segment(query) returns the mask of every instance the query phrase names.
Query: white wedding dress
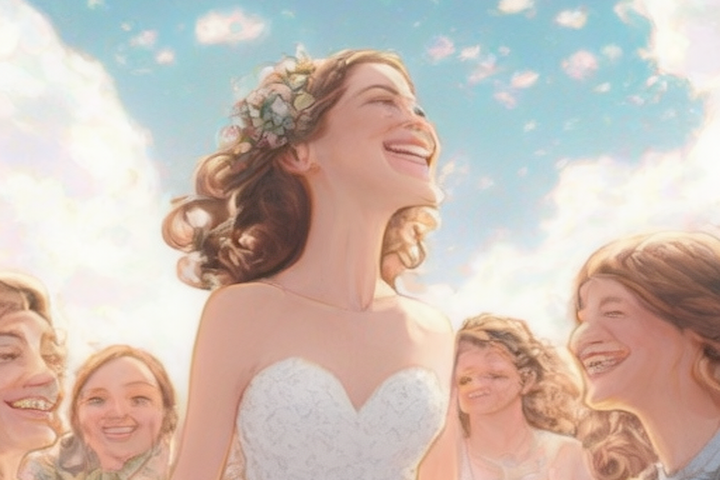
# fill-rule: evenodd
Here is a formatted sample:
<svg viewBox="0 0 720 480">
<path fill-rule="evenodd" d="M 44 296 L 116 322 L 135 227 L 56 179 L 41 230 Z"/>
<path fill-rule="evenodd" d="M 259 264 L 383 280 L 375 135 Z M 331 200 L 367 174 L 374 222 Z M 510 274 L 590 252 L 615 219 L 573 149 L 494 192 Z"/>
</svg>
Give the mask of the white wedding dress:
<svg viewBox="0 0 720 480">
<path fill-rule="evenodd" d="M 246 389 L 238 410 L 237 434 L 244 459 L 244 478 L 237 469 L 234 477 L 249 480 L 410 480 L 415 478 L 417 466 L 443 424 L 447 405 L 447 398 L 434 372 L 421 367 L 404 368 L 385 379 L 358 410 L 354 407 L 340 381 L 328 370 L 310 361 L 297 357 L 291 357 L 269 365 L 256 375 Z"/>
</svg>

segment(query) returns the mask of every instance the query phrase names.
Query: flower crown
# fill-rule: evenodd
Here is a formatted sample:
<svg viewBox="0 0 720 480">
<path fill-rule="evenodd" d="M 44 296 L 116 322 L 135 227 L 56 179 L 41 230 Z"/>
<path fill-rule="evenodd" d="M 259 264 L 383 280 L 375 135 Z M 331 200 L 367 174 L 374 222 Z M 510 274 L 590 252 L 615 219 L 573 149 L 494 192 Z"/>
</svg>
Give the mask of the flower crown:
<svg viewBox="0 0 720 480">
<path fill-rule="evenodd" d="M 234 154 L 241 155 L 254 148 L 263 148 L 276 149 L 288 143 L 288 134 L 309 121 L 307 109 L 314 104 L 315 98 L 307 91 L 308 81 L 315 68 L 314 64 L 308 57 L 288 57 L 277 64 L 261 82 L 261 86 L 250 92 L 246 97 L 235 104 L 233 112 L 235 123 L 223 129 L 220 134 L 220 147 L 232 148 Z"/>
</svg>

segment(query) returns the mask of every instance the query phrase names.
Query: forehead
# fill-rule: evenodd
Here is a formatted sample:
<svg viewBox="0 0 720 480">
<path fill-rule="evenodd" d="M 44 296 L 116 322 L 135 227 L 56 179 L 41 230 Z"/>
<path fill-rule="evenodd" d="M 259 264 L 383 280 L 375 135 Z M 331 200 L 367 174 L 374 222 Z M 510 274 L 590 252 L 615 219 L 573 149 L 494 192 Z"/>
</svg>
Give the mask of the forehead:
<svg viewBox="0 0 720 480">
<path fill-rule="evenodd" d="M 124 356 L 108 361 L 91 374 L 83 388 L 85 390 L 92 388 L 110 388 L 136 382 L 148 383 L 157 386 L 157 381 L 148 367 L 141 361 L 132 357 Z"/>
<path fill-rule="evenodd" d="M 394 67 L 390 65 L 382 63 L 364 63 L 353 67 L 350 72 L 346 80 L 347 94 L 350 95 L 356 94 L 372 86 L 383 86 L 392 88 L 403 96 L 407 97 L 414 98 L 414 93 L 404 74 Z"/>
<path fill-rule="evenodd" d="M 467 343 L 464 347 L 461 343 L 459 350 L 457 366 L 458 370 L 464 370 L 482 368 L 498 369 L 505 368 L 515 368 L 509 354 L 502 346 L 490 345 L 483 347 Z"/>
<path fill-rule="evenodd" d="M 634 293 L 618 281 L 611 278 L 595 277 L 590 277 L 580 288 L 578 293 L 579 295 L 581 307 L 586 307 L 591 304 L 602 302 L 604 303 L 613 302 L 634 302 L 636 298 Z"/>
<path fill-rule="evenodd" d="M 52 329 L 48 322 L 42 317 L 34 312 L 30 311 L 19 311 L 0 316 L 0 332 L 19 329 L 27 334 L 34 334 L 40 336 L 47 333 L 51 333 Z"/>
</svg>

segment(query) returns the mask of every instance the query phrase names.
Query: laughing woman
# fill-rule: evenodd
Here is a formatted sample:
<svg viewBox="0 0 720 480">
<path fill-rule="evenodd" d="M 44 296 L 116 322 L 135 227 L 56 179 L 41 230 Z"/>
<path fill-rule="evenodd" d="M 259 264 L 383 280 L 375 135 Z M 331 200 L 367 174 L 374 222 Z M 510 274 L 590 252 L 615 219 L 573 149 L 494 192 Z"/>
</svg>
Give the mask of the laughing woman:
<svg viewBox="0 0 720 480">
<path fill-rule="evenodd" d="M 397 293 L 393 286 L 398 270 L 417 266 L 424 259 L 423 235 L 436 224 L 433 211 L 439 196 L 432 177 L 439 148 L 435 130 L 418 105 L 408 72 L 396 55 L 374 51 L 344 51 L 323 60 L 289 59 L 278 64 L 236 108 L 239 124 L 226 130 L 222 149 L 202 161 L 195 172 L 196 195 L 181 199 L 163 223 L 166 242 L 187 253 L 178 268 L 184 279 L 195 286 L 215 288 L 204 309 L 196 340 L 185 429 L 173 480 L 219 479 L 230 451 L 239 451 L 245 463 L 234 470 L 233 478 L 280 480 L 414 479 L 424 456 L 435 441 L 435 446 L 420 468 L 422 478 L 452 478 L 453 462 L 440 460 L 452 447 L 436 439 L 444 424 L 450 389 L 453 344 L 450 323 L 434 309 Z"/>
<path fill-rule="evenodd" d="M 61 396 L 60 379 L 64 364 L 64 353 L 58 342 L 50 320 L 47 298 L 43 288 L 35 278 L 13 273 L 0 272 L 0 479 L 9 480 L 15 479 L 20 461 L 27 452 L 50 445 L 55 439 L 60 426 L 56 411 Z"/>
<path fill-rule="evenodd" d="M 601 410 L 620 410 L 634 415 L 640 420 L 659 459 L 659 464 L 651 466 L 643 475 L 647 478 L 712 480 L 720 478 L 720 239 L 705 233 L 669 232 L 627 238 L 614 241 L 593 253 L 579 272 L 576 282 L 576 311 L 577 325 L 570 341 L 570 348 L 584 368 L 588 405 Z M 642 441 L 636 441 L 635 448 L 628 444 L 622 456 L 647 463 L 651 457 L 640 452 Z"/>
</svg>

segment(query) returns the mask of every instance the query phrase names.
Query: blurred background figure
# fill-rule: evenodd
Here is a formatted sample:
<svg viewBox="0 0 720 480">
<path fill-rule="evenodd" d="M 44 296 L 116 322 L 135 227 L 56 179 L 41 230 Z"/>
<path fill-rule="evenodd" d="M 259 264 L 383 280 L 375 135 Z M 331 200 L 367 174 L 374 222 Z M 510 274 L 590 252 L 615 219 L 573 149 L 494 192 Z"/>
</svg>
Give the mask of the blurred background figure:
<svg viewBox="0 0 720 480">
<path fill-rule="evenodd" d="M 64 368 L 65 355 L 58 341 L 51 322 L 47 296 L 41 283 L 34 278 L 23 274 L 8 272 L 0 272 L 0 479 L 14 479 L 22 457 L 29 451 L 45 447 L 54 443 L 60 427 L 57 409 L 61 399 L 60 377 Z"/>
<path fill-rule="evenodd" d="M 70 411 L 71 430 L 50 448 L 31 453 L 23 463 L 19 477 L 24 480 L 72 479 L 77 480 L 93 479 L 152 480 L 162 479 L 168 477 L 171 440 L 177 421 L 174 389 L 162 364 L 153 356 L 145 351 L 124 345 L 115 345 L 106 348 L 88 358 L 78 370 L 72 393 Z"/>
<path fill-rule="evenodd" d="M 484 314 L 466 320 L 457 333 L 455 377 L 460 420 L 464 434 L 460 455 L 460 480 L 572 480 L 592 479 L 588 456 L 579 441 L 573 438 L 577 427 L 578 414 L 581 410 L 580 390 L 566 366 L 552 347 L 535 339 L 524 321 L 490 314 Z"/>
</svg>

